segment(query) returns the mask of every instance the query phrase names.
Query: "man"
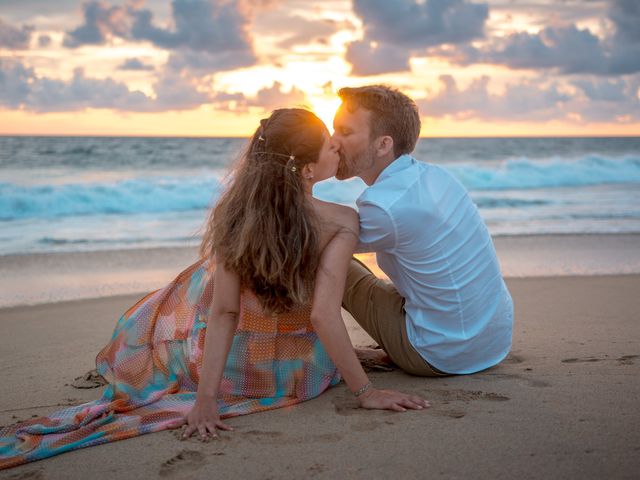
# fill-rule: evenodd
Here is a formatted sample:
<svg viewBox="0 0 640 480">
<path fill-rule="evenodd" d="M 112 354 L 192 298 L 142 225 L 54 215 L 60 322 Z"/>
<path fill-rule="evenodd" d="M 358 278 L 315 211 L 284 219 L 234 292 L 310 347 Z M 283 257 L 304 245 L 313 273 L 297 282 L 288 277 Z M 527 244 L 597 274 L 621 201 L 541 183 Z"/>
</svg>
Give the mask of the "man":
<svg viewBox="0 0 640 480">
<path fill-rule="evenodd" d="M 343 101 L 334 118 L 334 139 L 339 146 L 340 163 L 336 177 L 342 179 L 358 176 L 369 186 L 357 200 L 360 218 L 360 243 L 357 251 L 375 252 L 378 264 L 393 284 L 378 279 L 356 258 L 351 261 L 342 305 L 383 349 L 393 362 L 409 374 L 424 376 L 473 373 L 497 365 L 508 353 L 511 346 L 513 315 L 513 304 L 501 274 L 493 243 L 484 223 L 464 187 L 443 168 L 410 157 L 420 133 L 420 121 L 416 103 L 400 92 L 382 84 L 356 88 L 343 88 L 337 93 Z"/>
</svg>

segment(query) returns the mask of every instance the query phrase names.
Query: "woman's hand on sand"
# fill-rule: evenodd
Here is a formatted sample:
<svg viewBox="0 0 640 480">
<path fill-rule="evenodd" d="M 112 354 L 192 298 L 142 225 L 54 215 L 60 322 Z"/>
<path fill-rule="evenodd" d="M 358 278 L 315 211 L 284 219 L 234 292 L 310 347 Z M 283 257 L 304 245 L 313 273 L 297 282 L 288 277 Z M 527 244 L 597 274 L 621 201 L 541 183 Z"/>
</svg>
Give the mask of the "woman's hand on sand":
<svg viewBox="0 0 640 480">
<path fill-rule="evenodd" d="M 202 401 L 197 400 L 189 413 L 183 419 L 183 430 L 179 438 L 183 440 L 190 438 L 193 433 L 199 435 L 201 441 L 206 441 L 212 438 L 218 438 L 217 429 L 228 431 L 232 431 L 234 429 L 221 421 L 217 410 L 216 399 L 210 398 Z"/>
<path fill-rule="evenodd" d="M 391 390 L 379 390 L 372 387 L 366 392 L 356 399 L 362 408 L 371 409 L 386 409 L 403 412 L 409 409 L 421 410 L 430 406 L 429 402 L 423 398 L 417 395 L 411 395 Z"/>
</svg>

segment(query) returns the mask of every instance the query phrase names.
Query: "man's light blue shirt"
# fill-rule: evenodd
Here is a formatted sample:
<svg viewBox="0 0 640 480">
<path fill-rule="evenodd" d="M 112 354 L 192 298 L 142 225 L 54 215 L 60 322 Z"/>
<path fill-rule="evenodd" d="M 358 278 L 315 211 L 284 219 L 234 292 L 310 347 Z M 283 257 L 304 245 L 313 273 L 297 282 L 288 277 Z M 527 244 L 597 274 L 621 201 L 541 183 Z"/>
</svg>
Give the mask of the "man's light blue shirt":
<svg viewBox="0 0 640 480">
<path fill-rule="evenodd" d="M 424 359 L 439 370 L 460 374 L 473 373 L 490 367 L 500 362 L 511 349 L 513 310 L 512 299 L 503 280 L 493 244 L 485 224 L 463 185 L 442 167 L 417 161 L 409 155 L 402 155 L 381 172 L 375 183 L 366 189 L 357 200 L 360 218 L 360 244 L 357 251 L 376 252 L 377 264 L 388 276 L 405 300 L 407 334 L 411 344 Z"/>
</svg>

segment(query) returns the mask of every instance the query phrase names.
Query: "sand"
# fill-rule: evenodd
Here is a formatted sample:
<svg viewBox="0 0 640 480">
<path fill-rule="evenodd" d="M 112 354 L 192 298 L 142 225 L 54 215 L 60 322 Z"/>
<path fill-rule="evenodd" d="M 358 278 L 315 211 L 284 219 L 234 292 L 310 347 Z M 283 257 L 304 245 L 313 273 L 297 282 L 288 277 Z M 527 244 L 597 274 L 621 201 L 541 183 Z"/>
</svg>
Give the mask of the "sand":
<svg viewBox="0 0 640 480">
<path fill-rule="evenodd" d="M 501 365 L 475 375 L 432 379 L 412 377 L 400 371 L 370 373 L 375 386 L 419 393 L 431 401 L 431 409 L 401 413 L 357 409 L 343 383 L 313 400 L 290 408 L 228 419 L 236 431 L 222 434 L 221 440 L 203 444 L 195 439 L 180 443 L 170 430 L 72 452 L 0 472 L 0 478 L 96 478 L 249 478 L 254 479 L 335 478 L 472 478 L 476 479 L 519 478 L 638 478 L 640 464 L 640 276 L 634 275 L 507 279 L 516 307 L 513 351 Z M 0 424 L 7 424 L 97 398 L 101 389 L 78 389 L 72 386 L 73 380 L 92 368 L 96 353 L 108 341 L 117 316 L 138 299 L 139 294 L 115 297 L 0 309 L 0 366 L 2 385 L 0 400 Z M 347 318 L 354 343 L 362 346 L 371 340 Z"/>
</svg>

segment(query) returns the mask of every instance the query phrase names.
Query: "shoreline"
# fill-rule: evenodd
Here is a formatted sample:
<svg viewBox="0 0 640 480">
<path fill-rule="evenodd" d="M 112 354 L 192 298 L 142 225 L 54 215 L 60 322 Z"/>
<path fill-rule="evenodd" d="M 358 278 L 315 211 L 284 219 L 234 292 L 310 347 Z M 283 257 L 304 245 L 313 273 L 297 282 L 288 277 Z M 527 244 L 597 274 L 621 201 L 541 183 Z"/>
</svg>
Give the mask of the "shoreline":
<svg viewBox="0 0 640 480">
<path fill-rule="evenodd" d="M 47 304 L 72 300 L 106 298 L 115 296 L 146 293 L 162 287 L 198 259 L 198 247 L 187 247 L 158 247 L 142 249 L 103 250 L 87 252 L 36 253 L 0 256 L 0 308 Z M 493 238 L 504 278 L 541 278 L 640 274 L 640 234 L 565 234 L 557 235 L 497 236 Z M 386 278 L 375 262 L 375 254 L 357 254 L 380 278 Z"/>
</svg>

